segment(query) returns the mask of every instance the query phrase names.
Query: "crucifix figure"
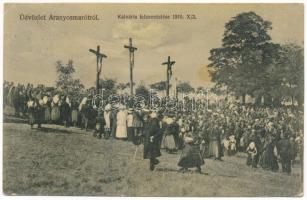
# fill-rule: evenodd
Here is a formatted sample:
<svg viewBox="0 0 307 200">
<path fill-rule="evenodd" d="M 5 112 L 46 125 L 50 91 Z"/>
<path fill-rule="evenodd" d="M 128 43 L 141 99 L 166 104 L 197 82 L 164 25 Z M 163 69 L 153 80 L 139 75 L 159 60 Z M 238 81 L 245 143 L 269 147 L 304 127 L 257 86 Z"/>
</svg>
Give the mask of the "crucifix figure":
<svg viewBox="0 0 307 200">
<path fill-rule="evenodd" d="M 170 56 L 168 56 L 168 58 L 167 62 L 162 63 L 162 65 L 167 65 L 167 74 L 166 89 L 166 96 L 168 99 L 169 95 L 169 85 L 170 79 L 172 75 L 172 65 L 176 64 L 175 63 L 175 61 L 171 61 Z"/>
<path fill-rule="evenodd" d="M 89 49 L 90 52 L 95 54 L 96 56 L 97 62 L 96 73 L 97 71 L 96 78 L 96 92 L 98 95 L 99 87 L 99 78 L 101 73 L 102 67 L 102 60 L 103 58 L 107 58 L 108 57 L 104 54 L 100 52 L 100 47 L 98 44 L 97 49 L 98 50 Z"/>
<path fill-rule="evenodd" d="M 129 54 L 130 70 L 130 94 L 133 95 L 133 76 L 134 60 L 134 51 L 138 50 L 137 49 L 137 48 L 132 46 L 132 38 L 129 38 L 129 45 L 124 45 L 124 48 L 127 48 L 129 50 Z"/>
</svg>

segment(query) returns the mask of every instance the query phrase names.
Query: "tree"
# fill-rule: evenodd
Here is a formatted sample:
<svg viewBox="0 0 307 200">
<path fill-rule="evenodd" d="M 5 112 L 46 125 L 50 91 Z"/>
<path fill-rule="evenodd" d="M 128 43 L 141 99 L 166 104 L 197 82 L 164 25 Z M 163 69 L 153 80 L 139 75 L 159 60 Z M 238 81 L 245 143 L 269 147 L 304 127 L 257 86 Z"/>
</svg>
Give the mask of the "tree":
<svg viewBox="0 0 307 200">
<path fill-rule="evenodd" d="M 115 94 L 116 92 L 116 81 L 112 79 L 100 79 L 99 82 L 99 88 L 103 89 L 104 91 L 104 97 L 108 98 L 111 94 Z"/>
<path fill-rule="evenodd" d="M 125 84 L 128 86 L 127 87 L 131 88 L 130 87 L 130 82 L 129 82 Z M 133 86 L 137 85 L 135 84 L 137 83 L 133 82 Z"/>
<path fill-rule="evenodd" d="M 196 88 L 196 92 L 203 92 L 207 90 L 202 86 L 200 86 Z"/>
<path fill-rule="evenodd" d="M 212 80 L 221 86 L 225 86 L 237 96 L 242 96 L 243 103 L 245 103 L 245 96 L 248 94 L 254 96 L 256 95 L 261 96 L 269 94 L 273 88 L 269 88 L 271 81 L 269 75 L 268 77 L 269 72 L 276 62 L 280 48 L 280 46 L 271 42 L 271 39 L 267 32 L 272 29 L 271 22 L 265 20 L 253 12 L 246 12 L 238 15 L 231 19 L 225 26 L 224 37 L 222 41 L 222 47 L 213 49 L 211 50 L 209 59 L 211 62 L 208 67 Z"/>
<path fill-rule="evenodd" d="M 166 90 L 166 81 L 159 81 L 161 82 L 157 82 L 150 85 L 150 88 L 153 89 L 158 90 L 156 91 L 161 91 Z M 171 89 L 171 84 L 170 87 Z"/>
<path fill-rule="evenodd" d="M 194 91 L 194 88 L 187 82 L 180 82 L 177 86 L 177 91 L 183 93 L 189 93 Z"/>
<path fill-rule="evenodd" d="M 135 92 L 136 96 L 141 97 L 146 101 L 150 100 L 149 99 L 149 91 L 147 87 L 142 83 L 136 88 Z"/>
<path fill-rule="evenodd" d="M 130 86 L 124 83 L 118 83 L 116 87 L 121 90 L 124 90 L 128 87 Z"/>
<path fill-rule="evenodd" d="M 56 64 L 56 71 L 58 75 L 56 82 L 56 86 L 59 91 L 60 91 L 65 95 L 71 96 L 75 97 L 81 94 L 84 87 L 80 80 L 78 79 L 74 79 L 73 76 L 75 70 L 72 59 L 71 61 L 70 59 L 66 65 L 61 62 L 63 61 L 57 61 Z"/>
<path fill-rule="evenodd" d="M 303 104 L 304 96 L 304 52 L 303 48 L 293 43 L 289 43 L 289 44 L 282 45 L 282 48 L 279 65 L 279 73 L 277 73 L 281 76 L 282 82 L 282 86 L 281 84 L 282 90 L 283 88 L 282 94 L 287 95 L 291 100 L 293 105 L 294 103 L 295 99 L 300 107 Z"/>
</svg>

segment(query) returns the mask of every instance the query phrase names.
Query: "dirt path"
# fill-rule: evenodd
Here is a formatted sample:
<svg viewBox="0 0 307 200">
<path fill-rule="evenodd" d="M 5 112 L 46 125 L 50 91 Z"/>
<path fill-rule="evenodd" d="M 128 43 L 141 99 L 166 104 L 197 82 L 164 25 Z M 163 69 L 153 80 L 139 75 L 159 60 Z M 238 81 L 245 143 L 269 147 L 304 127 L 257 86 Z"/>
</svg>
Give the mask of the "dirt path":
<svg viewBox="0 0 307 200">
<path fill-rule="evenodd" d="M 301 194 L 300 169 L 298 164 L 294 166 L 293 173 L 290 177 L 284 174 L 248 168 L 245 164 L 245 154 L 240 154 L 234 157 L 225 157 L 223 162 L 206 159 L 203 168 L 204 174 L 197 174 L 192 170 L 184 174 L 178 172 L 177 161 L 180 154 L 166 154 L 163 150 L 159 165 L 154 172 L 149 171 L 148 161 L 142 159 L 142 146 L 139 147 L 135 161 L 133 157 L 136 148 L 132 143 L 115 140 L 100 140 L 92 137 L 92 132 L 86 132 L 76 128 L 65 128 L 61 126 L 49 125 L 44 125 L 43 131 L 35 129 L 31 130 L 27 124 L 4 123 L 3 189 L 5 193 L 11 195 L 88 195 L 111 196 L 297 196 Z"/>
</svg>

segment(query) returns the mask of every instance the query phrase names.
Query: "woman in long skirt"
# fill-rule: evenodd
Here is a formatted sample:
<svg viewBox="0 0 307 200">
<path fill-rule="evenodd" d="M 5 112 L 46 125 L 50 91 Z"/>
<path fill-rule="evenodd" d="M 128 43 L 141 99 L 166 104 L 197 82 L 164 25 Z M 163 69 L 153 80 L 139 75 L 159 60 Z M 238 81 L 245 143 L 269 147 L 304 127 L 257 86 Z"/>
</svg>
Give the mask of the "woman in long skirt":
<svg viewBox="0 0 307 200">
<path fill-rule="evenodd" d="M 174 138 L 175 137 L 171 134 L 167 134 L 164 139 L 165 149 L 166 147 L 166 152 L 171 153 L 175 151 L 176 149 L 176 144 Z"/>
<path fill-rule="evenodd" d="M 79 115 L 78 110 L 78 104 L 76 100 L 77 99 L 73 99 L 71 105 L 71 122 L 74 127 L 76 127 L 78 123 L 78 113 Z"/>
<path fill-rule="evenodd" d="M 77 109 L 73 109 L 71 115 L 71 121 L 74 127 L 78 126 L 77 125 L 78 119 L 78 110 Z"/>
<path fill-rule="evenodd" d="M 60 119 L 60 114 L 59 103 L 59 99 L 60 101 L 59 95 L 55 95 L 53 98 L 53 100 L 51 106 L 52 106 L 51 113 L 51 119 L 53 123 L 58 123 Z"/>
<path fill-rule="evenodd" d="M 266 170 L 270 170 L 274 172 L 278 171 L 279 168 L 277 158 L 276 146 L 274 142 L 270 137 L 266 142 L 267 142 L 264 147 L 263 154 L 262 152 L 261 164 L 262 168 Z"/>
<path fill-rule="evenodd" d="M 61 122 L 64 123 L 64 126 L 67 127 L 69 126 L 71 115 L 71 111 L 70 102 L 68 97 L 64 97 L 62 100 L 60 108 Z"/>
<path fill-rule="evenodd" d="M 184 172 L 185 172 L 189 169 L 187 168 L 192 168 L 196 167 L 198 172 L 201 173 L 201 166 L 205 164 L 204 160 L 201 154 L 199 145 L 195 144 L 191 135 L 187 135 L 184 139 L 185 144 L 179 159 L 178 166 L 182 167 L 180 170 Z"/>
<path fill-rule="evenodd" d="M 31 127 L 31 129 L 32 129 L 35 122 L 35 102 L 33 98 L 30 98 L 28 102 L 27 101 L 28 115 L 29 119 L 29 123 Z"/>
<path fill-rule="evenodd" d="M 222 152 L 221 143 L 219 130 L 217 125 L 215 125 L 211 131 L 209 136 L 210 138 L 209 149 L 209 153 L 210 157 L 212 156 L 216 160 L 221 160 L 222 154 Z"/>
<path fill-rule="evenodd" d="M 44 113 L 44 121 L 45 123 L 49 123 L 51 120 L 51 115 L 50 102 L 48 96 L 45 96 L 44 95 L 43 100 L 44 105 L 43 103 Z"/>
<path fill-rule="evenodd" d="M 167 150 L 165 151 L 171 153 L 176 150 L 176 145 L 174 137 L 173 130 L 172 131 L 174 120 L 170 117 L 165 120 L 165 123 L 166 121 L 165 128 L 164 137 L 162 142 L 162 146 Z"/>
<path fill-rule="evenodd" d="M 116 138 L 121 139 L 127 139 L 127 111 L 126 111 L 124 106 L 122 105 L 120 105 L 119 109 L 119 113 L 118 111 L 117 115 Z"/>
</svg>

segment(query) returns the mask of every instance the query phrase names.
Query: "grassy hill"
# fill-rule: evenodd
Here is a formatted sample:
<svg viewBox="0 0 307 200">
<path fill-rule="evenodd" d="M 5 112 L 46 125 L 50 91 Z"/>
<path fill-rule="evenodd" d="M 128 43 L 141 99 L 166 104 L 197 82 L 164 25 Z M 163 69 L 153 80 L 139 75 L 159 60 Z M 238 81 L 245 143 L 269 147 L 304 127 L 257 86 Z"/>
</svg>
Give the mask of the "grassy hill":
<svg viewBox="0 0 307 200">
<path fill-rule="evenodd" d="M 148 160 L 142 160 L 142 145 L 138 149 L 135 160 L 133 159 L 136 148 L 132 143 L 112 139 L 108 140 L 93 138 L 91 132 L 86 132 L 76 128 L 66 128 L 54 125 L 44 125 L 42 130 L 35 129 L 31 130 L 29 125 L 21 123 L 3 123 L 4 134 L 3 147 L 4 152 L 3 161 L 3 190 L 6 195 L 76 195 L 121 196 L 297 196 L 301 195 L 301 188 L 300 165 L 296 164 L 293 170 L 293 174 L 289 176 L 280 172 L 276 173 L 250 168 L 245 165 L 246 158 L 244 154 L 239 154 L 233 157 L 225 157 L 223 162 L 206 159 L 205 164 L 202 168 L 204 174 L 199 174 L 193 169 L 186 173 L 178 172 L 177 162 L 180 154 L 167 154 L 162 150 L 161 162 L 153 172 L 149 171 Z"/>
</svg>

